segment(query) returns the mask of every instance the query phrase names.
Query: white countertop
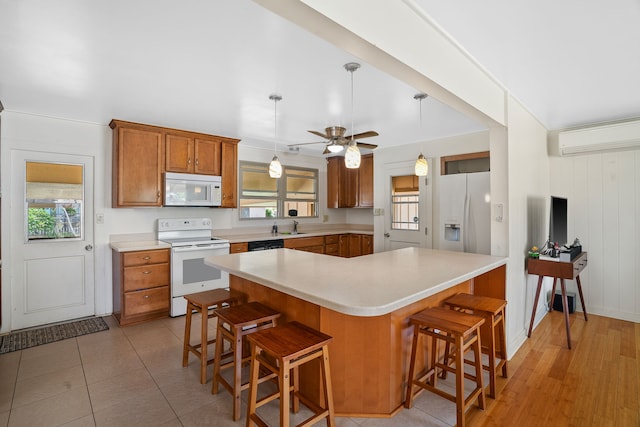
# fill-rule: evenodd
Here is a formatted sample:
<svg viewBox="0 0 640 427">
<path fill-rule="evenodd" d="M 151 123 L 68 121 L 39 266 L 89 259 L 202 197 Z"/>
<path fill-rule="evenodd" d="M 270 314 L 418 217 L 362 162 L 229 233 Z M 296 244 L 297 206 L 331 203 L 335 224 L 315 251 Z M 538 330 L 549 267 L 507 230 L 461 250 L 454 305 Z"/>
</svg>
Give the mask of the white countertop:
<svg viewBox="0 0 640 427">
<path fill-rule="evenodd" d="M 506 264 L 506 258 L 484 255 L 416 248 L 406 248 L 353 258 L 344 258 L 287 249 L 281 249 L 208 257 L 205 262 L 237 276 L 344 314 L 359 316 L 376 316 L 386 314 L 437 293 L 450 287 Z"/>
<path fill-rule="evenodd" d="M 233 230 L 233 234 L 228 230 L 222 230 L 219 232 L 214 232 L 215 237 L 227 239 L 232 243 L 279 239 L 289 239 L 351 233 L 373 235 L 373 231 L 369 230 L 365 230 L 355 227 L 351 228 L 347 227 L 340 228 L 320 229 L 313 229 L 309 231 L 303 231 L 295 235 L 288 232 L 279 233 L 274 235 L 268 232 L 256 232 L 255 229 L 239 230 Z M 170 248 L 171 246 L 164 242 L 155 240 L 147 234 L 141 235 L 113 235 L 110 244 L 112 249 L 121 252 Z"/>
<path fill-rule="evenodd" d="M 118 252 L 125 252 L 145 250 L 170 249 L 171 245 L 167 243 L 161 241 L 153 240 L 147 241 L 125 241 L 111 242 L 110 244 L 111 248 Z"/>
</svg>

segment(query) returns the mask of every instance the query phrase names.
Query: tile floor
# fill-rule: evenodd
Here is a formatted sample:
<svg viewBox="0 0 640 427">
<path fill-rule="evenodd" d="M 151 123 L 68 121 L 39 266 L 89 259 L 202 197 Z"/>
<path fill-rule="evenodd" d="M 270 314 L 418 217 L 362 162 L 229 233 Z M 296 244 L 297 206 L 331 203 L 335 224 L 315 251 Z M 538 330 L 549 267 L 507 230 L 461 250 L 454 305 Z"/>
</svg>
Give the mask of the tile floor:
<svg viewBox="0 0 640 427">
<path fill-rule="evenodd" d="M 195 357 L 191 354 L 189 366 L 184 369 L 181 364 L 184 329 L 184 316 L 177 318 L 162 319 L 120 329 L 112 317 L 105 318 L 111 329 L 107 331 L 0 355 L 0 426 L 245 426 L 245 404 L 242 419 L 234 423 L 231 418 L 231 395 L 222 389 L 216 396 L 211 394 L 211 366 L 207 384 L 199 385 L 199 366 Z M 412 410 L 403 409 L 392 419 L 356 418 L 336 418 L 337 427 L 451 426 L 455 424 L 455 404 L 425 391 L 418 397 Z M 277 401 L 262 408 L 262 415 L 270 425 L 278 425 Z M 199 337 L 199 319 L 194 319 L 193 337 Z M 293 420 L 299 422 L 307 415 L 301 411 Z M 212 319 L 209 330 L 215 332 L 215 319 Z M 450 375 L 445 386 L 454 387 Z M 326 425 L 324 420 L 316 425 Z"/>
</svg>

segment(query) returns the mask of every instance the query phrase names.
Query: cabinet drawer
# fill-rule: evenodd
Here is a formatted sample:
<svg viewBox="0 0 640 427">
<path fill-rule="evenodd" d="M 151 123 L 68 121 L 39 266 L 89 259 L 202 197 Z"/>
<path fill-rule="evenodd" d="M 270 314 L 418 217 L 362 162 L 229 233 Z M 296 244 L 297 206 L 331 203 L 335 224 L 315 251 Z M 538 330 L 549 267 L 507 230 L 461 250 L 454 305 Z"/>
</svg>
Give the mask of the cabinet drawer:
<svg viewBox="0 0 640 427">
<path fill-rule="evenodd" d="M 573 279 L 574 279 L 586 268 L 588 260 L 587 258 L 587 254 L 583 252 L 583 253 L 576 258 L 573 262 Z"/>
<path fill-rule="evenodd" d="M 306 247 L 313 246 L 324 246 L 324 236 L 319 236 L 315 237 L 292 238 L 284 240 L 284 247 L 293 249 Z"/>
<path fill-rule="evenodd" d="M 340 235 L 329 235 L 325 236 L 325 242 L 327 245 L 332 244 L 338 244 L 339 242 Z"/>
<path fill-rule="evenodd" d="M 169 287 L 167 286 L 156 288 L 125 293 L 124 298 L 125 316 L 132 316 L 149 313 L 162 310 L 168 310 L 169 306 Z"/>
<path fill-rule="evenodd" d="M 230 252 L 231 254 L 236 253 L 248 252 L 248 242 L 240 242 L 238 243 L 232 243 L 230 246 Z"/>
<path fill-rule="evenodd" d="M 124 275 L 123 292 L 169 285 L 169 266 L 168 262 L 163 264 L 158 264 L 130 267 L 126 267 L 124 270 Z"/>
<path fill-rule="evenodd" d="M 326 244 L 325 251 L 326 254 L 337 255 L 339 252 L 339 244 L 337 243 L 333 243 L 335 244 Z"/>
<path fill-rule="evenodd" d="M 153 250 L 143 251 L 127 252 L 123 254 L 123 263 L 124 267 L 145 265 L 149 264 L 164 263 L 168 263 L 170 258 L 170 253 L 168 249 L 163 249 L 159 250 Z"/>
<path fill-rule="evenodd" d="M 311 246 L 299 248 L 297 249 L 301 251 L 311 252 L 315 253 L 324 254 L 324 245 L 319 245 L 315 246 Z"/>
</svg>

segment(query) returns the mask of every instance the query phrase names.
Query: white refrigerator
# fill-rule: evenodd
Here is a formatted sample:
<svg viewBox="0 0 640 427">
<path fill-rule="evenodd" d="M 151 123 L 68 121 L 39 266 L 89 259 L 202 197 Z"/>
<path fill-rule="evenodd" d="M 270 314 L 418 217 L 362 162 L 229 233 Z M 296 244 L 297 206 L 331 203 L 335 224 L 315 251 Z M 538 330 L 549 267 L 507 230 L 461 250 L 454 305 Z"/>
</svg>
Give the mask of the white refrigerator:
<svg viewBox="0 0 640 427">
<path fill-rule="evenodd" d="M 490 213 L 491 209 L 490 196 L 490 172 L 485 172 L 444 175 L 440 177 L 439 188 L 439 249 L 484 254 L 491 254 L 491 230 Z"/>
</svg>

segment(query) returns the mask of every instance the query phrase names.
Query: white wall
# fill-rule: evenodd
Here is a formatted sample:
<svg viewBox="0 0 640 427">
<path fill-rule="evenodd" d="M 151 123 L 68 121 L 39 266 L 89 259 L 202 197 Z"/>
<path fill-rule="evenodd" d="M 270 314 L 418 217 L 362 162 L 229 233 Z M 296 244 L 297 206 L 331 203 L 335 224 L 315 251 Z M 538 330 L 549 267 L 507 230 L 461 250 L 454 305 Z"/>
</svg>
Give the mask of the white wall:
<svg viewBox="0 0 640 427">
<path fill-rule="evenodd" d="M 151 237 L 155 236 L 156 218 L 194 216 L 212 217 L 215 229 L 229 229 L 243 227 L 262 227 L 269 231 L 273 220 L 239 220 L 237 209 L 184 208 L 111 208 L 111 166 L 112 132 L 108 125 L 89 123 L 4 111 L 2 115 L 2 126 L 0 130 L 2 167 L 0 178 L 2 185 L 2 252 L 3 256 L 2 283 L 2 324 L 0 332 L 8 332 L 10 327 L 11 299 L 11 243 L 9 230 L 13 223 L 9 203 L 12 186 L 21 184 L 11 182 L 10 152 L 14 149 L 27 149 L 45 152 L 58 152 L 79 153 L 95 157 L 95 178 L 94 182 L 95 214 L 104 214 L 104 224 L 94 224 L 94 246 L 96 285 L 95 304 L 97 316 L 112 313 L 112 281 L 110 239 L 112 235 L 137 234 Z M 278 153 L 283 165 L 293 165 L 319 169 L 319 218 L 299 219 L 301 225 L 322 223 L 323 215 L 328 214 L 327 224 L 342 224 L 348 219 L 346 209 L 326 209 L 326 159 L 285 153 Z M 270 146 L 264 150 L 243 146 L 241 141 L 238 151 L 238 159 L 268 163 L 274 154 Z M 371 224 L 371 209 L 364 209 L 354 216 L 354 221 L 359 224 Z M 286 229 L 292 221 L 278 220 L 279 225 Z"/>
<path fill-rule="evenodd" d="M 537 276 L 527 276 L 525 269 L 525 262 L 528 249 L 535 244 L 539 246 L 544 242 L 548 225 L 544 213 L 548 209 L 545 205 L 549 192 L 549 162 L 546 149 L 547 130 L 513 98 L 508 97 L 508 125 L 507 132 L 508 146 L 501 152 L 508 156 L 508 174 L 505 178 L 504 184 L 508 183 L 508 202 L 505 213 L 508 229 L 508 255 L 509 259 L 507 271 L 507 333 L 509 356 L 513 355 L 526 338 L 537 281 Z M 542 318 L 546 312 L 539 308 L 537 319 Z"/>
<path fill-rule="evenodd" d="M 550 194 L 568 198 L 568 237 L 570 241 L 577 236 L 580 240 L 584 251 L 588 251 L 588 266 L 580 275 L 587 312 L 640 323 L 640 226 L 638 222 L 640 215 L 640 150 L 582 155 L 568 157 L 550 157 Z M 572 280 L 568 286 L 570 292 L 578 292 Z M 578 297 L 575 307 L 581 310 Z"/>
</svg>

